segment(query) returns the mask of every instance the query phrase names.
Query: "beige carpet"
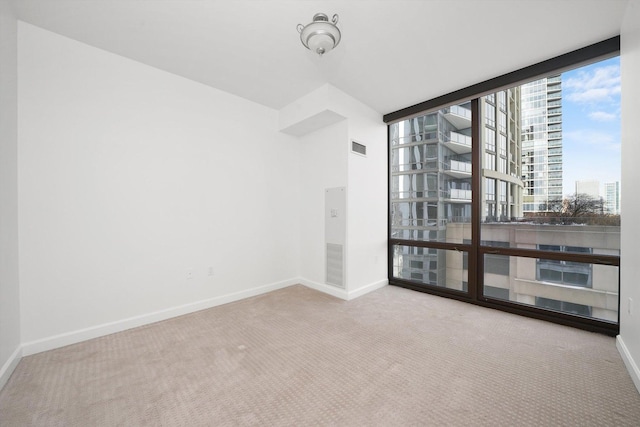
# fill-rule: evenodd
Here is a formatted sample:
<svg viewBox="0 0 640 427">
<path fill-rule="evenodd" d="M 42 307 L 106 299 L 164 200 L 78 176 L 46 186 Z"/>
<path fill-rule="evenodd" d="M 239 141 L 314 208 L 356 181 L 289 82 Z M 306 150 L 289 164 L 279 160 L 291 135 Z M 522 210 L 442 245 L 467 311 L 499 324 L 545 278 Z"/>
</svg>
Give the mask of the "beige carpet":
<svg viewBox="0 0 640 427">
<path fill-rule="evenodd" d="M 320 425 L 351 426 L 481 425 L 528 426 L 640 426 L 640 399 L 618 353 L 612 338 L 389 286 L 347 303 L 298 285 L 276 292 L 24 358 L 0 394 L 0 426 L 75 426 L 274 425 L 297 426 Z"/>
</svg>

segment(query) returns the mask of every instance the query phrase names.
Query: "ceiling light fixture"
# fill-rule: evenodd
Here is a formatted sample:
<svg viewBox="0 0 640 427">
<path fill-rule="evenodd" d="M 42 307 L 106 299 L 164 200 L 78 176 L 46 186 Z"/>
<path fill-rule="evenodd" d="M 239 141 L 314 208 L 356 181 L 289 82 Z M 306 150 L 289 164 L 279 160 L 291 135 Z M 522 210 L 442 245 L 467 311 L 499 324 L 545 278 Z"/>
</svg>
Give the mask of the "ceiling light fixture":
<svg viewBox="0 0 640 427">
<path fill-rule="evenodd" d="M 339 44 L 341 37 L 340 31 L 336 25 L 338 21 L 338 15 L 334 14 L 330 23 L 327 15 L 323 13 L 318 13 L 313 16 L 313 21 L 305 26 L 298 24 L 297 29 L 300 34 L 300 38 L 303 45 L 307 48 L 321 56 L 331 50 Z"/>
</svg>

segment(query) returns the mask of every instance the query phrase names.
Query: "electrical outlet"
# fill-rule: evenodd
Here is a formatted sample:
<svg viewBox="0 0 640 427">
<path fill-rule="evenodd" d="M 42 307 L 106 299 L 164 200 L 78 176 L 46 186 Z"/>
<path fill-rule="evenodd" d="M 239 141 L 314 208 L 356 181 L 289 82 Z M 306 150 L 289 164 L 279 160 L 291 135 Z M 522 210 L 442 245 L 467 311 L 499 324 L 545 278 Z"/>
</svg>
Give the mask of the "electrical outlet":
<svg viewBox="0 0 640 427">
<path fill-rule="evenodd" d="M 633 315 L 633 302 L 632 298 L 629 297 L 628 300 L 628 313 L 629 315 Z"/>
<path fill-rule="evenodd" d="M 188 269 L 186 275 L 186 279 L 193 279 L 193 271 L 192 269 Z"/>
<path fill-rule="evenodd" d="M 214 275 L 214 271 L 213 267 L 210 266 L 208 269 L 208 276 L 212 276 Z"/>
</svg>

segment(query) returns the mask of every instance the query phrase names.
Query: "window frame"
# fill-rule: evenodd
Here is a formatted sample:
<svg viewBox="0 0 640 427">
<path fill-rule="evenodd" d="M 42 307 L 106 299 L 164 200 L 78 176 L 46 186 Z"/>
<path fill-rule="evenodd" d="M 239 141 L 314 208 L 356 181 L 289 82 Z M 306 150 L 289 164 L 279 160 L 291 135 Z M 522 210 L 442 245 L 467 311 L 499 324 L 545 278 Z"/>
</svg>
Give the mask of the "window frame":
<svg viewBox="0 0 640 427">
<path fill-rule="evenodd" d="M 474 167 L 472 175 L 471 228 L 471 243 L 454 243 L 430 241 L 421 241 L 392 238 L 391 195 L 392 173 L 390 162 L 388 168 L 389 193 L 388 198 L 388 276 L 389 284 L 463 301 L 504 311 L 614 336 L 619 333 L 619 310 L 617 323 L 548 310 L 484 295 L 484 259 L 486 255 L 500 255 L 606 265 L 618 267 L 619 274 L 620 256 L 550 251 L 535 249 L 509 248 L 483 245 L 481 241 L 482 178 L 479 167 Z M 483 127 L 480 121 L 481 97 L 499 91 L 544 77 L 617 56 L 620 51 L 620 35 L 611 38 L 453 92 L 384 115 L 383 119 L 388 126 L 388 149 L 391 154 L 391 128 L 392 124 L 470 100 L 472 116 L 472 165 L 482 165 L 483 148 L 480 143 L 479 133 Z M 466 292 L 433 286 L 425 286 L 411 281 L 393 277 L 393 259 L 394 247 L 399 245 L 468 252 L 468 279 Z"/>
</svg>

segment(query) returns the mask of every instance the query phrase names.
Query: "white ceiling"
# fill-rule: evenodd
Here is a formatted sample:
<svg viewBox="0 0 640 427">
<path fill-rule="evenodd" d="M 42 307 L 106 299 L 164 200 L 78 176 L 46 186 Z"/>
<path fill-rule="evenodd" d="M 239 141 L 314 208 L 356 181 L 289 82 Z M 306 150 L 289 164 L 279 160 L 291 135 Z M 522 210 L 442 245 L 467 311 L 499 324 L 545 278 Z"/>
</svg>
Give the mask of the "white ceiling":
<svg viewBox="0 0 640 427">
<path fill-rule="evenodd" d="M 19 19 L 68 37 L 214 87 L 273 108 L 279 109 L 324 84 L 329 83 L 385 114 L 578 48 L 618 35 L 627 0 L 352 0 L 330 1 L 284 0 L 13 0 L 13 6 Z M 343 35 L 339 47 L 321 58 L 302 47 L 296 27 L 298 23 L 307 24 L 317 12 L 340 15 L 338 25 Z"/>
</svg>

